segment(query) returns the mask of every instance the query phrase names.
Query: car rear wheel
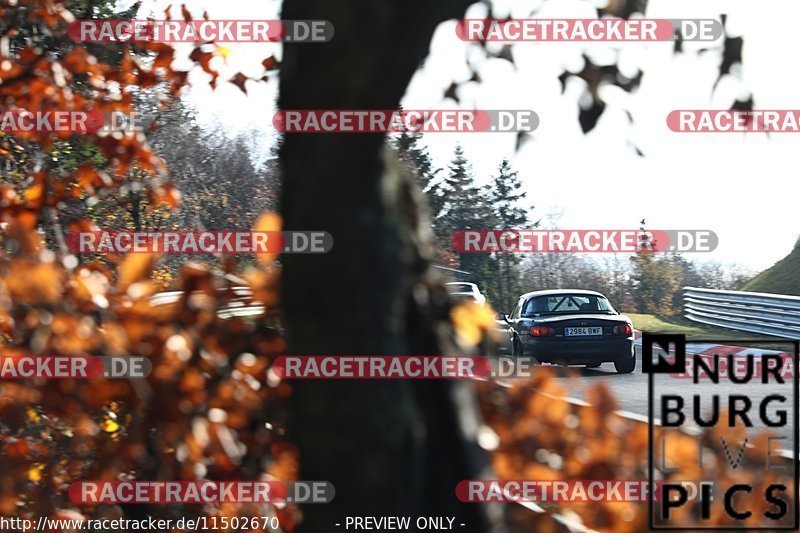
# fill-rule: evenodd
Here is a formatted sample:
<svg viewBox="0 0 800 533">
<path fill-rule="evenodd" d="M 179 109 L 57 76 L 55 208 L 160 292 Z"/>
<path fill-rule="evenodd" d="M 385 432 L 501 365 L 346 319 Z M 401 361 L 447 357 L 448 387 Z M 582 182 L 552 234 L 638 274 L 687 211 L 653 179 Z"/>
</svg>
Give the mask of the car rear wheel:
<svg viewBox="0 0 800 533">
<path fill-rule="evenodd" d="M 635 369 L 636 363 L 635 349 L 632 347 L 630 353 L 614 361 L 615 369 L 617 373 L 625 374 L 630 373 Z"/>
</svg>

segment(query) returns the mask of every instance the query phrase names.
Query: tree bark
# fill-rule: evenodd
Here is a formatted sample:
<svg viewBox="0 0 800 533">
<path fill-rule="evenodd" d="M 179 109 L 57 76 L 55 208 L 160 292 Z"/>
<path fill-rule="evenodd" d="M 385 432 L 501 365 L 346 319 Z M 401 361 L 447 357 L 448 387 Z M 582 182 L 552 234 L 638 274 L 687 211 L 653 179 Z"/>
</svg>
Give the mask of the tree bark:
<svg viewBox="0 0 800 533">
<path fill-rule="evenodd" d="M 429 228 L 417 209 L 411 182 L 386 154 L 382 134 L 286 134 L 280 152 L 283 179 L 281 205 L 285 230 L 326 230 L 334 237 L 334 249 L 326 255 L 283 255 L 282 303 L 286 319 L 288 352 L 297 355 L 431 355 L 448 351 L 446 327 L 448 308 L 446 294 L 429 276 L 424 240 Z M 337 489 L 334 504 L 304 506 L 302 531 L 333 531 L 348 516 L 415 516 L 435 514 L 456 517 L 456 528 L 462 531 L 489 531 L 489 525 L 484 508 L 456 501 L 454 488 L 459 480 L 477 476 L 487 461 L 475 443 L 476 418 L 471 387 L 462 383 L 435 381 L 420 383 L 404 380 L 298 381 L 293 382 L 291 434 L 300 449 L 301 479 L 331 481 Z M 432 33 L 440 21 L 460 15 L 467 4 L 462 0 L 414 0 L 401 2 L 380 0 L 285 0 L 282 17 L 289 20 L 325 19 L 333 23 L 336 35 L 328 44 L 285 44 L 281 74 L 279 108 L 288 109 L 396 109 L 410 79 L 427 52 Z"/>
</svg>

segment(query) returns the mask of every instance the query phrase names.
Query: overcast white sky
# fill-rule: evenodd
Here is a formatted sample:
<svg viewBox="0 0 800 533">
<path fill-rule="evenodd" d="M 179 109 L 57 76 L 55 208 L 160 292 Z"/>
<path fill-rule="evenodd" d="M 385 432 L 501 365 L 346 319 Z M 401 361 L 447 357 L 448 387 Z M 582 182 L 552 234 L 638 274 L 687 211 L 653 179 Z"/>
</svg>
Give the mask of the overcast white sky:
<svg viewBox="0 0 800 533">
<path fill-rule="evenodd" d="M 502 158 L 508 157 L 521 176 L 539 217 L 552 210 L 563 211 L 560 227 L 572 229 L 634 228 L 644 216 L 651 229 L 712 229 L 720 236 L 720 246 L 715 253 L 696 258 L 739 263 L 753 269 L 765 269 L 790 251 L 800 230 L 796 215 L 800 186 L 796 170 L 798 134 L 678 134 L 667 129 L 665 119 L 671 109 L 728 108 L 738 96 L 754 95 L 757 109 L 800 109 L 800 81 L 795 21 L 800 20 L 800 3 L 796 0 L 650 0 L 647 18 L 714 18 L 728 12 L 727 34 L 744 37 L 744 65 L 714 88 L 723 42 L 701 45 L 709 51 L 697 54 L 700 45 L 684 43 L 684 54 L 673 54 L 672 43 L 637 44 L 519 43 L 512 45 L 515 65 L 499 59 L 481 61 L 476 45 L 458 40 L 453 21 L 442 23 L 432 39 L 430 56 L 410 84 L 403 102 L 404 108 L 452 108 L 458 104 L 442 97 L 450 82 L 470 79 L 468 59 L 483 81 L 463 84 L 459 90 L 461 108 L 534 109 L 540 116 L 540 127 L 517 154 L 514 134 L 429 134 L 425 137 L 437 164 L 445 167 L 457 142 L 463 145 L 479 180 L 487 181 Z M 187 99 L 198 107 L 202 121 L 234 130 L 257 130 L 267 143 L 274 134 L 271 123 L 278 82 L 248 83 L 249 98 L 231 84 L 222 84 L 212 93 L 199 74 Z M 631 75 L 644 71 L 641 87 L 632 95 L 610 85 L 600 93 L 607 106 L 595 130 L 583 136 L 578 121 L 578 100 L 585 91 L 581 81 L 570 83 L 563 95 L 558 77 L 565 67 L 574 72 L 581 71 L 584 51 L 597 63 L 616 62 Z M 556 18 L 595 17 L 593 0 L 494 0 L 495 16 Z M 205 8 L 212 18 L 278 18 L 280 1 L 225 0 L 194 0 L 190 7 L 199 16 Z M 222 74 L 261 74 L 260 60 L 273 53 L 280 59 L 280 44 L 233 44 Z M 466 12 L 469 18 L 483 17 L 484 5 L 475 4 Z M 153 0 L 148 6 L 160 13 L 169 1 Z M 645 153 L 637 157 L 633 145 Z"/>
</svg>

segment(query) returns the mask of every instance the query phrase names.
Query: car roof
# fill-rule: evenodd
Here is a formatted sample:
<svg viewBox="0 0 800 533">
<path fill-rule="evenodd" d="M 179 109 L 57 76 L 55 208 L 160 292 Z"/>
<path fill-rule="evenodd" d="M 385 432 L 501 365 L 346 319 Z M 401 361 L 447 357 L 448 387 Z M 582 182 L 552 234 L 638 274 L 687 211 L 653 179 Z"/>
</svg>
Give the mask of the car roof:
<svg viewBox="0 0 800 533">
<path fill-rule="evenodd" d="M 576 294 L 600 296 L 606 298 L 603 294 L 595 291 L 580 289 L 551 289 L 549 290 L 542 290 L 529 292 L 520 296 L 520 298 L 525 298 L 539 296 L 547 296 L 563 294 Z"/>
</svg>

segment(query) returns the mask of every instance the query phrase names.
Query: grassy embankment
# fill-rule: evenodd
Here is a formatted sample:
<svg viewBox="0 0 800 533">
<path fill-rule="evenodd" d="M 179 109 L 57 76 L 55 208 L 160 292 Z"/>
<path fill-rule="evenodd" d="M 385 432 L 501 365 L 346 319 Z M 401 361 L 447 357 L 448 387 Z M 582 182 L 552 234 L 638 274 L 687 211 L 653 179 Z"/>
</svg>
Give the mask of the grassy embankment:
<svg viewBox="0 0 800 533">
<path fill-rule="evenodd" d="M 741 290 L 755 292 L 760 292 L 800 296 L 800 248 L 795 248 L 790 254 L 768 269 L 762 272 L 743 286 Z"/>
</svg>

